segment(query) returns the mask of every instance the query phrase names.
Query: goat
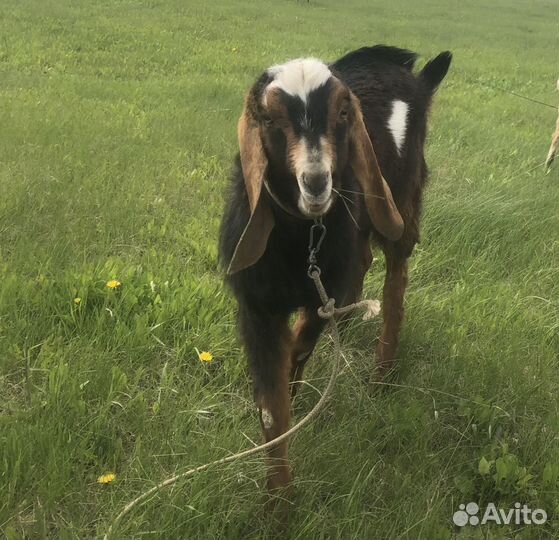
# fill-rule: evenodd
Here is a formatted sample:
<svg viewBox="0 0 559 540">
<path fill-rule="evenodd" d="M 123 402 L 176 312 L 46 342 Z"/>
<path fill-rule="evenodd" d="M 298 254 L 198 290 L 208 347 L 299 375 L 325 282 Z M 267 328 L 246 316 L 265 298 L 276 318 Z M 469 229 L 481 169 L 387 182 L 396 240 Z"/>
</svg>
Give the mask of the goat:
<svg viewBox="0 0 559 540">
<path fill-rule="evenodd" d="M 298 59 L 266 69 L 248 92 L 238 126 L 239 147 L 220 231 L 220 259 L 227 271 L 226 280 L 238 302 L 238 321 L 252 375 L 254 396 L 266 442 L 287 431 L 290 419 L 290 381 L 293 395 L 325 323 L 316 313 L 320 302 L 307 270 L 309 230 L 314 218 L 321 217 L 327 231 L 318 259 L 324 285 L 339 306 L 351 303 L 360 297 L 364 277 L 372 261 L 371 240 L 385 252 L 386 270 L 383 298 L 383 330 L 376 351 L 377 365 L 381 376 L 392 368 L 403 317 L 403 301 L 407 280 L 407 260 L 419 238 L 419 222 L 427 170 L 423 150 L 426 133 L 426 119 L 432 95 L 446 74 L 453 56 L 445 51 L 426 64 L 417 77 L 411 73 L 417 56 L 408 50 L 379 45 L 356 50 L 329 65 L 315 59 Z M 273 490 L 288 485 L 291 477 L 286 443 L 281 443 L 268 452 L 268 489 Z M 298 309 L 300 314 L 292 330 L 289 325 L 290 315 Z"/>
<path fill-rule="evenodd" d="M 559 116 L 558 116 L 556 124 L 555 132 L 552 136 L 552 141 L 548 153 L 545 165 L 546 172 L 549 169 L 555 158 L 559 144 Z M 557 81 L 557 90 L 559 90 L 559 78 Z"/>
</svg>

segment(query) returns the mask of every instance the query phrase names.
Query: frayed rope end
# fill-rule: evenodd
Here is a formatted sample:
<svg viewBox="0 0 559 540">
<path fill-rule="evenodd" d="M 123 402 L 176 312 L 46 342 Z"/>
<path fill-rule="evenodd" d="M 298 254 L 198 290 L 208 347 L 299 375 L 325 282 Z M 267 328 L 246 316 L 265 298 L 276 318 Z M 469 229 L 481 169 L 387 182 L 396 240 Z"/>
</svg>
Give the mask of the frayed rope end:
<svg viewBox="0 0 559 540">
<path fill-rule="evenodd" d="M 381 304 L 379 300 L 375 299 L 376 300 L 366 300 L 362 301 L 366 310 L 362 317 L 362 321 L 367 321 L 372 319 L 380 314 L 381 310 Z"/>
</svg>

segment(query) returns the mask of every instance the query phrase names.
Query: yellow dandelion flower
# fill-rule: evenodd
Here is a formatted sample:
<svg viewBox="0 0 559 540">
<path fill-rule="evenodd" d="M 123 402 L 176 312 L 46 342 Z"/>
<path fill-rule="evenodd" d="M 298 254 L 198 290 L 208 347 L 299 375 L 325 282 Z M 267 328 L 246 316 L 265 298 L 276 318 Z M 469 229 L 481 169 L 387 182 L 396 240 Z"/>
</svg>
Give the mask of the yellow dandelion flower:
<svg viewBox="0 0 559 540">
<path fill-rule="evenodd" d="M 80 297 L 76 297 L 75 299 L 74 297 L 74 301 L 73 299 L 74 304 L 79 305 L 81 303 L 81 299 Z"/>
<path fill-rule="evenodd" d="M 102 484 L 108 484 L 113 482 L 116 478 L 116 474 L 114 473 L 108 473 L 102 475 L 97 478 L 97 483 Z"/>
<path fill-rule="evenodd" d="M 121 282 L 115 279 L 111 279 L 113 280 L 109 280 L 106 284 L 107 288 L 111 289 L 115 289 L 121 286 Z"/>
<path fill-rule="evenodd" d="M 213 358 L 213 356 L 210 352 L 204 351 L 198 353 L 199 359 L 201 361 L 207 363 L 212 362 Z"/>
</svg>

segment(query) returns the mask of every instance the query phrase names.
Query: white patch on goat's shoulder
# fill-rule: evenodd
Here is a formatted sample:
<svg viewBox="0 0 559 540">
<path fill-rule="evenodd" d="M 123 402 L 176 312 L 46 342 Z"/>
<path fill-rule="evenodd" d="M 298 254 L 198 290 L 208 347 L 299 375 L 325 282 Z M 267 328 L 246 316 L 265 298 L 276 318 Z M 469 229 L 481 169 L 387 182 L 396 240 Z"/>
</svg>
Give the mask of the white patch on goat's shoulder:
<svg viewBox="0 0 559 540">
<path fill-rule="evenodd" d="M 388 120 L 388 128 L 391 132 L 399 155 L 405 140 L 407 124 L 407 118 L 409 106 L 404 101 L 398 100 L 394 100 L 392 103 L 392 112 L 390 117 Z"/>
<path fill-rule="evenodd" d="M 273 77 L 273 81 L 268 86 L 268 90 L 274 88 L 280 88 L 288 94 L 293 96 L 297 96 L 305 103 L 309 93 L 325 84 L 332 75 L 326 64 L 319 60 L 312 58 L 306 58 L 304 59 L 295 59 L 284 64 L 272 66 L 267 70 L 269 75 Z"/>
</svg>

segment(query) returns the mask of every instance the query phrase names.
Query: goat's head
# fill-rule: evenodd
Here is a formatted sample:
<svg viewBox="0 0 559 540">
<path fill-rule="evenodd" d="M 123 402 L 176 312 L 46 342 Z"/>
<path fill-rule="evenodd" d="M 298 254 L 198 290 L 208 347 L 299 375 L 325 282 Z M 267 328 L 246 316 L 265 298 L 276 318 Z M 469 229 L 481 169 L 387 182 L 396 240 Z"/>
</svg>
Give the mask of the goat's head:
<svg viewBox="0 0 559 540">
<path fill-rule="evenodd" d="M 251 211 L 251 217 L 238 245 L 229 269 L 233 272 L 254 264 L 264 252 L 268 236 L 273 226 L 273 214 L 261 194 L 265 184 L 282 206 L 307 219 L 317 218 L 327 213 L 332 206 L 336 189 L 341 183 L 346 167 L 350 165 L 362 188 L 369 216 L 374 227 L 388 239 L 397 240 L 403 232 L 403 221 L 395 205 L 389 188 L 380 171 L 374 150 L 363 120 L 359 101 L 346 85 L 332 73 L 326 64 L 314 59 L 298 59 L 285 64 L 271 67 L 259 78 L 246 97 L 244 110 L 239 121 L 238 131 L 241 163 Z"/>
</svg>

